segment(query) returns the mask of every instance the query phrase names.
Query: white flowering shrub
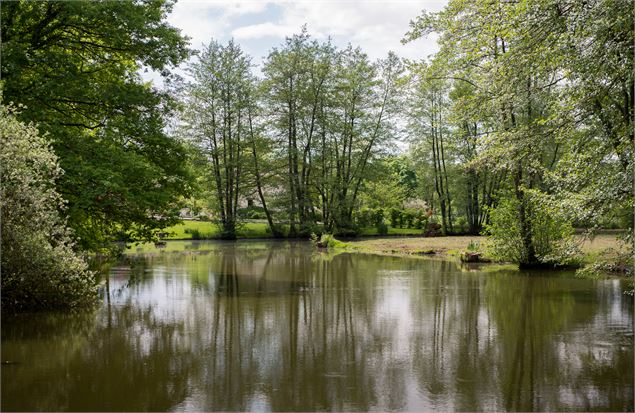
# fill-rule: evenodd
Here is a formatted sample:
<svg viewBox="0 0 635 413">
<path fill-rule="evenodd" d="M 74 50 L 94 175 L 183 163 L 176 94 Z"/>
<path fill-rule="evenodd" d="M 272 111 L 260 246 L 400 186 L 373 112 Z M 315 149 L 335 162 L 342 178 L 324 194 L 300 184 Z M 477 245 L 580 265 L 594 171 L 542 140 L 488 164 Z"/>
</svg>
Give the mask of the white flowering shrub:
<svg viewBox="0 0 635 413">
<path fill-rule="evenodd" d="M 60 214 L 64 203 L 54 187 L 56 179 L 62 172 L 57 163 L 57 158 L 43 137 L 39 136 L 35 126 L 22 124 L 16 117 L 13 109 L 0 104 L 0 195 L 1 227 L 1 296 L 3 309 L 27 310 L 80 306 L 94 302 L 96 295 L 96 283 L 94 274 L 89 271 L 86 263 L 75 251 L 71 234 Z"/>
</svg>

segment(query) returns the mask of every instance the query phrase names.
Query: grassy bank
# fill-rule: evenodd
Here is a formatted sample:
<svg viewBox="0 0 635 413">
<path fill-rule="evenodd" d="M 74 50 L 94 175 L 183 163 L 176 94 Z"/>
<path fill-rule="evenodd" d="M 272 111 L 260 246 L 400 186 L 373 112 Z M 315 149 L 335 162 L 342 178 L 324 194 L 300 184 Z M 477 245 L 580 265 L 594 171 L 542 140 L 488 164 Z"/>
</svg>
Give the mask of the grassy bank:
<svg viewBox="0 0 635 413">
<path fill-rule="evenodd" d="M 220 231 L 218 226 L 211 222 L 205 221 L 192 221 L 188 220 L 174 226 L 165 229 L 164 232 L 168 234 L 164 239 L 171 240 L 212 239 L 220 239 Z M 272 235 L 266 222 L 246 222 L 238 228 L 237 235 L 238 238 L 271 238 Z M 388 227 L 388 235 L 421 235 L 422 230 L 413 228 L 394 228 Z M 377 230 L 375 227 L 362 230 L 361 236 L 377 236 Z M 288 231 L 288 226 L 283 226 L 284 232 Z"/>
<path fill-rule="evenodd" d="M 488 241 L 486 236 L 458 236 L 436 237 L 420 237 L 422 230 L 413 228 L 396 228 L 388 227 L 388 236 L 378 236 L 376 228 L 369 228 L 362 231 L 360 239 L 347 240 L 347 249 L 354 251 L 383 254 L 406 255 L 421 255 L 458 256 L 462 251 L 466 250 L 471 243 L 477 246 L 479 250 L 487 259 L 488 255 Z M 620 232 L 609 232 L 595 236 L 593 239 L 585 239 L 582 234 L 576 235 L 583 255 L 583 263 L 591 263 L 620 251 L 621 246 L 617 238 Z M 220 238 L 220 230 L 214 223 L 202 221 L 183 221 L 182 223 L 166 229 L 169 235 L 164 238 L 170 240 L 214 239 Z M 238 238 L 252 239 L 257 238 L 268 238 L 272 237 L 266 222 L 251 221 L 243 224 L 238 230 Z M 288 227 L 282 227 L 287 232 Z"/>
<path fill-rule="evenodd" d="M 402 255 L 425 255 L 432 254 L 442 256 L 458 256 L 460 252 L 466 250 L 471 243 L 477 245 L 480 252 L 487 258 L 488 254 L 488 241 L 486 236 L 449 236 L 445 237 L 388 238 L 351 240 L 347 244 L 350 249 L 362 252 Z M 586 239 L 580 234 L 576 236 L 583 256 L 582 261 L 586 263 L 594 262 L 599 258 L 606 258 L 610 254 L 614 254 L 622 248 L 616 234 L 600 234 L 591 239 Z"/>
<path fill-rule="evenodd" d="M 205 221 L 192 221 L 188 220 L 174 226 L 166 228 L 164 232 L 168 234 L 164 239 L 171 240 L 208 239 L 216 239 L 220 238 L 221 232 L 218 226 L 211 222 Z M 271 237 L 267 223 L 255 222 L 248 222 L 238 228 L 237 235 L 240 238 L 264 238 Z"/>
</svg>

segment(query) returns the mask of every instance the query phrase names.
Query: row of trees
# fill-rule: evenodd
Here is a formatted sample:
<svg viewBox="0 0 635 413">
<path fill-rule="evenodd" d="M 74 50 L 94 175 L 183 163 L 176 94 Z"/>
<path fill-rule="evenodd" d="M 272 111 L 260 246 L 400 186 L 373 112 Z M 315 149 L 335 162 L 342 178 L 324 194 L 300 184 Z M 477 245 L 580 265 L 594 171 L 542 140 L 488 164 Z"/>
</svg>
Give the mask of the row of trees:
<svg viewBox="0 0 635 413">
<path fill-rule="evenodd" d="M 273 49 L 264 63 L 264 79 L 257 79 L 251 72 L 251 61 L 233 41 L 224 46 L 216 42 L 210 43 L 190 69 L 191 81 L 183 87 L 184 101 L 180 129 L 182 135 L 199 149 L 208 172 L 213 189 L 214 204 L 225 238 L 235 238 L 239 200 L 256 192 L 273 233 L 278 234 L 282 230 L 275 224 L 265 194 L 276 190 L 276 204 L 285 204 L 284 215 L 289 224 L 289 235 L 310 235 L 319 220 L 327 231 L 354 232 L 353 215 L 370 163 L 391 139 L 393 125 L 390 121 L 397 108 L 397 92 L 403 67 L 398 58 L 392 54 L 382 61 L 371 63 L 365 53 L 352 47 L 340 50 L 330 44 L 313 40 L 304 32 L 287 39 L 282 47 Z"/>
<path fill-rule="evenodd" d="M 467 122 L 453 111 L 471 91 L 464 84 L 449 81 L 435 74 L 433 67 L 422 64 L 405 65 L 392 53 L 384 60 L 372 64 L 361 50 L 349 47 L 341 51 L 328 42 L 321 43 L 312 39 L 303 31 L 272 51 L 265 61 L 261 80 L 252 74 L 250 60 L 232 40 L 226 46 L 212 41 L 189 68 L 190 80 L 179 89 L 182 106 L 179 131 L 183 140 L 193 143 L 205 189 L 199 197 L 214 200 L 211 204 L 226 238 L 235 238 L 239 215 L 239 201 L 256 197 L 262 206 L 273 235 L 282 235 L 281 222 L 289 222 L 289 236 L 309 235 L 320 222 L 326 231 L 354 235 L 359 229 L 353 213 L 363 207 L 403 209 L 406 203 L 421 199 L 417 207 L 440 221 L 444 233 L 481 233 L 506 175 L 505 171 L 473 165 L 481 149 L 479 121 Z M 410 152 L 402 157 L 391 153 L 398 134 L 410 139 Z"/>
<path fill-rule="evenodd" d="M 464 193 L 464 206 L 471 229 L 478 230 L 487 222 L 486 210 L 496 206 L 489 229 L 500 257 L 527 265 L 562 260 L 569 250 L 563 244 L 574 221 L 592 225 L 617 212 L 626 213 L 632 231 L 633 191 L 633 95 L 635 86 L 633 72 L 633 6 L 626 0 L 567 1 L 539 0 L 528 2 L 455 1 L 438 13 L 424 13 L 413 22 L 405 41 L 411 41 L 433 32 L 440 35 L 440 50 L 428 65 L 417 69 L 421 99 L 415 101 L 414 123 L 423 129 L 424 138 L 416 140 L 431 157 L 435 191 L 438 195 L 445 225 L 452 226 L 452 205 L 447 163 L 452 162 L 460 169 L 462 186 L 454 186 L 455 191 Z"/>
</svg>

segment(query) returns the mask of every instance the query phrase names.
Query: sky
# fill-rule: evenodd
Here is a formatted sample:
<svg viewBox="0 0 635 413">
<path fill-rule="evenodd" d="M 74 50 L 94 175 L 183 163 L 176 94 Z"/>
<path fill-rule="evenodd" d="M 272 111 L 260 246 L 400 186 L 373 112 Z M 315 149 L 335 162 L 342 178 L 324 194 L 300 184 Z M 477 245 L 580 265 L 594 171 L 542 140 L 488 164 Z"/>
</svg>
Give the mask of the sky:
<svg viewBox="0 0 635 413">
<path fill-rule="evenodd" d="M 314 1 L 301 0 L 297 1 L 211 0 L 179 0 L 168 18 L 169 23 L 191 38 L 191 47 L 199 50 L 212 39 L 225 43 L 233 38 L 252 59 L 256 74 L 260 73 L 262 62 L 272 48 L 281 45 L 286 37 L 300 32 L 302 26 L 306 24 L 308 33 L 319 40 L 327 40 L 330 36 L 335 46 L 344 47 L 348 44 L 361 47 L 373 60 L 385 57 L 390 50 L 404 58 L 420 60 L 427 57 L 437 51 L 436 38 L 432 36 L 404 45 L 400 42 L 409 27 L 408 23 L 423 11 L 440 11 L 445 5 L 447 0 L 375 0 L 353 1 L 320 0 Z M 160 83 L 158 75 L 147 73 L 144 78 Z"/>
</svg>

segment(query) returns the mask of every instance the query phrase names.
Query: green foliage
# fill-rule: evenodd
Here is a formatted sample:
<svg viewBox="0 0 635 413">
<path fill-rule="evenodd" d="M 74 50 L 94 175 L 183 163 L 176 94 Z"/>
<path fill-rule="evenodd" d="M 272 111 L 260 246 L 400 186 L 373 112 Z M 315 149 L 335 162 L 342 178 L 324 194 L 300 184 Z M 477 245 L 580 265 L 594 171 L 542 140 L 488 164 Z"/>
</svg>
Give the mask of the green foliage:
<svg viewBox="0 0 635 413">
<path fill-rule="evenodd" d="M 634 92 L 634 8 L 625 0 L 566 1 L 558 4 L 551 1 L 505 2 L 451 0 L 439 13 L 424 13 L 412 22 L 406 42 L 433 33 L 438 33 L 440 48 L 430 65 L 421 65 L 422 91 L 445 93 L 432 87 L 442 81 L 451 83 L 449 119 L 455 136 L 449 147 L 462 163 L 463 183 L 467 191 L 460 201 L 465 204 L 470 232 L 477 232 L 487 219 L 487 211 L 497 197 L 507 204 L 496 208 L 498 221 L 506 221 L 513 233 L 505 235 L 499 227 L 498 247 L 505 236 L 510 244 L 503 255 L 527 264 L 557 260 L 557 256 L 567 256 L 569 252 L 552 249 L 567 234 L 557 222 L 574 220 L 589 225 L 601 223 L 610 212 L 633 208 Z M 536 193 L 543 198 L 555 198 L 568 210 L 552 218 L 536 210 Z M 434 124 L 424 125 L 432 136 L 444 124 L 437 115 Z M 425 105 L 414 104 L 415 109 L 430 107 L 437 97 L 425 95 Z M 442 182 L 435 179 L 435 189 Z M 418 121 L 426 117 L 414 116 Z"/>
<path fill-rule="evenodd" d="M 371 208 L 363 207 L 354 213 L 355 222 L 358 227 L 363 228 L 367 227 L 376 226 L 384 222 L 384 210 L 381 208 Z"/>
<path fill-rule="evenodd" d="M 354 212 L 354 218 L 357 226 L 363 228 L 371 226 L 373 210 L 366 207 L 364 207 Z"/>
<path fill-rule="evenodd" d="M 65 173 L 57 182 L 57 190 L 67 202 L 68 222 L 78 236 L 80 247 L 96 251 L 107 249 L 123 232 L 126 238 L 152 239 L 158 230 L 177 222 L 179 196 L 187 192 L 189 179 L 185 166 L 185 151 L 181 144 L 165 135 L 165 118 L 172 113 L 172 101 L 168 95 L 141 81 L 138 71 L 142 67 L 150 68 L 169 78 L 169 68 L 178 64 L 188 56 L 185 37 L 164 21 L 172 8 L 172 1 L 157 0 L 145 2 L 41 1 L 12 1 L 2 5 L 1 51 L 2 57 L 1 71 L 5 100 L 25 105 L 19 116 L 20 120 L 37 122 L 39 130 L 46 133 Z"/>
<path fill-rule="evenodd" d="M 390 211 L 390 226 L 394 228 L 398 227 L 399 223 L 399 219 L 400 217 L 401 211 L 395 208 L 391 208 Z"/>
<path fill-rule="evenodd" d="M 347 246 L 347 244 L 336 239 L 334 235 L 325 233 L 318 237 L 315 233 L 312 233 L 310 239 L 314 245 L 320 248 L 342 248 Z"/>
<path fill-rule="evenodd" d="M 238 216 L 245 219 L 266 219 L 266 215 L 264 210 L 265 209 L 259 206 L 252 205 L 247 207 L 238 209 L 237 212 Z"/>
<path fill-rule="evenodd" d="M 380 235 L 387 235 L 389 231 L 389 230 L 388 226 L 382 221 L 382 222 L 376 224 L 377 234 Z"/>
<path fill-rule="evenodd" d="M 470 241 L 467 247 L 467 251 L 471 252 L 475 252 L 479 251 L 480 247 L 480 243 L 478 241 L 470 240 Z"/>
<path fill-rule="evenodd" d="M 190 234 L 192 239 L 197 240 L 203 239 L 202 233 L 201 233 L 200 229 L 196 228 L 186 228 L 184 231 L 185 234 Z"/>
<path fill-rule="evenodd" d="M 0 170 L 1 174 L 0 205 L 2 229 L 1 247 L 2 308 L 21 310 L 45 309 L 65 307 L 76 307 L 92 303 L 96 298 L 96 281 L 83 259 L 75 252 L 71 233 L 58 211 L 64 208 L 62 200 L 54 188 L 55 182 L 62 172 L 49 146 L 33 125 L 26 125 L 18 121 L 14 112 L 0 105 Z"/>
<path fill-rule="evenodd" d="M 564 211 L 553 198 L 535 191 L 530 193 L 527 199 L 526 212 L 532 228 L 531 239 L 539 263 L 559 265 L 572 264 L 577 258 L 579 252 L 573 238 L 574 230 Z M 512 197 L 501 199 L 497 207 L 491 211 L 491 224 L 486 226 L 486 230 L 489 234 L 491 243 L 489 250 L 495 259 L 522 264 L 532 264 L 529 258 L 529 253 L 525 247 L 519 214 L 520 208 L 519 201 Z"/>
<path fill-rule="evenodd" d="M 384 222 L 384 210 L 381 208 L 379 208 L 374 210 L 372 217 L 372 223 L 376 226 L 382 225 Z"/>
</svg>

